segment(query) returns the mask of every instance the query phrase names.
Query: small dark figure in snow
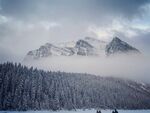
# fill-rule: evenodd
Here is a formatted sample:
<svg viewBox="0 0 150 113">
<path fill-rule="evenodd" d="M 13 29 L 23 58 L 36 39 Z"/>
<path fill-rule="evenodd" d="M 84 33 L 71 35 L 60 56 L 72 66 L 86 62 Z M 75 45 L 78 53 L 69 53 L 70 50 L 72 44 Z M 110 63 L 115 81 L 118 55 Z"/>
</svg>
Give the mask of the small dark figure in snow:
<svg viewBox="0 0 150 113">
<path fill-rule="evenodd" d="M 99 111 L 98 109 L 96 113 L 101 113 L 100 109 Z"/>
<path fill-rule="evenodd" d="M 115 110 L 111 112 L 113 113 L 117 113 L 119 112 L 115 109 Z"/>
</svg>

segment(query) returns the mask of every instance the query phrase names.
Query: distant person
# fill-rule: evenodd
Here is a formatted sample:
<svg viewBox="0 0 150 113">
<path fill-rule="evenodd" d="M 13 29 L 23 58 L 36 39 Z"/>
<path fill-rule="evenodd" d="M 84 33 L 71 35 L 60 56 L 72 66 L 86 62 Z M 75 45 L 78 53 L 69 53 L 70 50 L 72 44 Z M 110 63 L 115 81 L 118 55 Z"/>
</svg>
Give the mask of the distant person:
<svg viewBox="0 0 150 113">
<path fill-rule="evenodd" d="M 117 113 L 119 112 L 115 109 L 115 110 L 111 112 L 113 113 Z"/>
<path fill-rule="evenodd" d="M 119 113 L 118 112 L 115 108 L 115 113 Z"/>
<path fill-rule="evenodd" d="M 100 109 L 99 111 L 98 109 L 96 113 L 101 113 Z"/>
</svg>

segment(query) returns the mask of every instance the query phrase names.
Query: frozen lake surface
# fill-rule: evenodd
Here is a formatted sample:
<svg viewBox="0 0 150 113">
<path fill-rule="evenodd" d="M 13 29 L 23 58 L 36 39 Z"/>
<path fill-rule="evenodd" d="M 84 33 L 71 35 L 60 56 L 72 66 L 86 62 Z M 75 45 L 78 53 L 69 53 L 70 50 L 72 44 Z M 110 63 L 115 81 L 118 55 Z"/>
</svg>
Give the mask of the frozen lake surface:
<svg viewBox="0 0 150 113">
<path fill-rule="evenodd" d="M 83 110 L 69 111 L 62 110 L 60 111 L 0 111 L 0 113 L 96 113 L 96 110 L 92 109 L 93 110 Z M 150 113 L 150 110 L 118 110 L 118 113 Z M 112 110 L 101 110 L 102 113 L 112 113 Z"/>
</svg>

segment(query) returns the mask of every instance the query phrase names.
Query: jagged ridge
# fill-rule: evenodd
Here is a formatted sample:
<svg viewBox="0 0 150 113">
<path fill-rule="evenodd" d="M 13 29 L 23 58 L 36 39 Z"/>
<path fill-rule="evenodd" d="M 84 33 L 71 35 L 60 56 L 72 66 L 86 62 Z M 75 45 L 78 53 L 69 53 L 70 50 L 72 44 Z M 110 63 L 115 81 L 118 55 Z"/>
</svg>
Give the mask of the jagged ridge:
<svg viewBox="0 0 150 113">
<path fill-rule="evenodd" d="M 106 55 L 118 54 L 125 53 L 140 53 L 139 50 L 131 46 L 127 43 L 121 40 L 117 37 L 113 38 L 113 39 L 106 47 L 106 51 L 105 49 L 106 53 Z"/>
<path fill-rule="evenodd" d="M 117 37 L 113 38 L 113 40 L 109 43 L 93 38 L 89 37 L 85 37 L 85 38 L 81 40 L 64 43 L 56 44 L 57 45 L 50 44 L 48 43 L 43 46 L 42 45 L 39 49 L 28 52 L 27 57 L 26 55 L 25 59 L 37 59 L 45 57 L 56 56 L 62 56 L 60 55 L 67 56 L 79 55 L 86 56 L 103 56 L 107 55 L 108 56 L 114 54 L 131 53 L 131 52 L 135 54 L 139 53 L 141 52 L 137 49 L 131 46 L 127 43 L 121 40 Z"/>
</svg>

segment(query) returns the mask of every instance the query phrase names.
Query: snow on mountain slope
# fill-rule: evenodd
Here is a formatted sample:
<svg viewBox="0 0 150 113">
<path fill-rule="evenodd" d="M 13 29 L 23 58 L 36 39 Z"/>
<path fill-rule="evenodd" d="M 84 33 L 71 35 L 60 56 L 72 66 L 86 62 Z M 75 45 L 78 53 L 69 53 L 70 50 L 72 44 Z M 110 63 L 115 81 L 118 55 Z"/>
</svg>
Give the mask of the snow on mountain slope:
<svg viewBox="0 0 150 113">
<path fill-rule="evenodd" d="M 63 48 L 57 47 L 52 44 L 48 43 L 46 43 L 46 44 L 42 46 L 38 49 L 31 51 L 30 50 L 25 58 L 26 60 L 31 58 L 36 59 L 44 57 L 55 56 L 61 56 L 59 55 L 69 56 L 73 54 L 73 51 L 72 50 L 67 48 Z"/>
<path fill-rule="evenodd" d="M 136 53 L 140 53 L 139 50 L 131 46 L 127 43 L 123 41 L 116 37 L 109 43 L 94 38 L 88 37 L 84 37 L 86 38 L 75 41 L 67 42 L 56 44 L 52 44 L 48 43 L 42 46 L 38 49 L 31 51 L 29 51 L 25 58 L 25 60 L 28 59 L 37 59 L 45 57 L 56 56 L 71 56 L 75 55 L 86 56 L 103 56 L 107 55 L 108 56 L 112 54 L 125 53 L 131 53 L 129 52 Z"/>
<path fill-rule="evenodd" d="M 93 46 L 87 42 L 83 40 L 78 40 L 76 43 L 75 47 L 75 51 L 77 55 L 88 56 L 92 55 L 96 55 L 95 51 L 93 50 L 95 50 Z"/>
<path fill-rule="evenodd" d="M 84 40 L 91 44 L 93 46 L 98 49 L 105 49 L 105 47 L 107 43 L 108 42 L 103 41 L 93 38 L 89 37 L 85 37 Z"/>
<path fill-rule="evenodd" d="M 75 41 L 63 43 L 55 44 L 55 45 L 48 43 L 42 46 L 38 49 L 31 51 L 29 51 L 25 58 L 25 60 L 32 59 L 37 59 L 45 57 L 56 56 L 70 56 L 74 55 L 87 56 L 96 56 L 103 52 L 102 51 L 98 51 L 101 50 L 105 51 L 104 50 L 105 43 L 95 39 L 89 38 L 84 38 L 86 39 L 79 40 L 75 42 Z M 103 53 L 104 55 L 104 51 Z"/>
<path fill-rule="evenodd" d="M 84 40 L 91 44 L 95 49 L 95 53 L 99 56 L 105 56 L 105 50 L 107 43 L 108 42 L 103 41 L 93 38 L 89 37 L 85 37 Z"/>
<path fill-rule="evenodd" d="M 100 56 L 104 56 L 105 54 L 105 50 L 104 52 L 107 43 L 104 41 L 99 40 L 95 38 L 89 37 L 85 37 L 85 38 L 75 41 L 66 42 L 62 43 L 56 44 L 58 47 L 62 47 L 62 48 L 64 47 L 71 48 L 73 49 L 75 53 L 74 55 L 79 55 L 83 54 L 82 57 L 83 55 L 90 56 L 88 55 Z M 78 49 L 79 51 L 83 51 L 83 53 L 78 52 L 77 54 Z M 93 46 L 92 48 L 88 47 L 90 46 L 88 45 Z M 84 44 L 84 48 L 83 46 Z"/>
<path fill-rule="evenodd" d="M 106 51 L 105 49 L 106 53 L 106 55 L 109 55 L 107 56 L 114 54 L 118 54 L 122 53 L 120 54 L 125 53 L 140 53 L 139 50 L 133 47 L 127 43 L 121 40 L 117 37 L 113 38 L 113 39 L 106 47 Z"/>
<path fill-rule="evenodd" d="M 64 48 L 63 47 L 71 48 L 75 47 L 76 43 L 76 41 L 68 41 L 70 42 L 65 42 L 54 44 L 58 47 Z"/>
</svg>

